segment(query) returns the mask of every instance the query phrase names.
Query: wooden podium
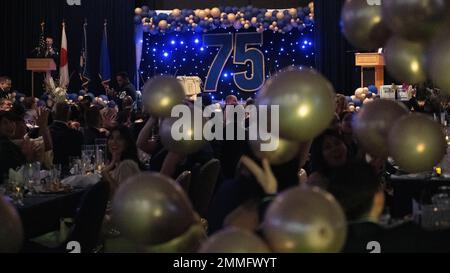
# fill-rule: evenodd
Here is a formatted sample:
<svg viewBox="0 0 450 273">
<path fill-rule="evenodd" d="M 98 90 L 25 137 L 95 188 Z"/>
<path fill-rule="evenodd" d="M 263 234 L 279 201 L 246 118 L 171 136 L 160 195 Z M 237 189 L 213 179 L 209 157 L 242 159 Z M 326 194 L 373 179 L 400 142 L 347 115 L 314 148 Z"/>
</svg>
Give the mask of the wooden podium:
<svg viewBox="0 0 450 273">
<path fill-rule="evenodd" d="M 32 97 L 34 97 L 34 73 L 41 72 L 45 72 L 56 71 L 56 65 L 53 59 L 49 58 L 30 58 L 26 60 L 26 70 L 31 71 L 32 77 Z"/>
<path fill-rule="evenodd" d="M 361 67 L 361 87 L 364 87 L 364 70 L 368 68 L 375 68 L 375 81 L 374 85 L 379 89 L 384 85 L 384 65 L 385 67 L 384 55 L 381 53 L 355 53 L 356 62 L 356 66 Z"/>
</svg>

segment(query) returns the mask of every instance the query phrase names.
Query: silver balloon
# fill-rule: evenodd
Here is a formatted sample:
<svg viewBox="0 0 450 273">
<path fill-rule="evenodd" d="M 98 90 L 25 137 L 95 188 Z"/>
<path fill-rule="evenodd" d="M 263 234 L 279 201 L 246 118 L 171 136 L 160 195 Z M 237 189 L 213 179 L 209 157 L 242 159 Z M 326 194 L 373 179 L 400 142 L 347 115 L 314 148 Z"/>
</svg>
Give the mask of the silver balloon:
<svg viewBox="0 0 450 273">
<path fill-rule="evenodd" d="M 446 152 L 447 145 L 443 131 L 439 123 L 436 122 L 427 116 L 422 114 L 411 114 L 399 119 L 391 130 L 389 136 L 389 146 L 390 154 L 393 158 L 396 164 L 403 170 L 412 173 L 416 173 L 430 171 L 441 162 Z"/>
<path fill-rule="evenodd" d="M 113 199 L 112 218 L 123 236 L 137 243 L 145 245 L 154 245 L 164 243 L 178 237 L 186 232 L 195 221 L 194 212 L 192 207 L 187 197 L 181 188 L 172 180 L 159 174 L 153 173 L 144 173 L 129 178 L 125 183 L 120 186 Z"/>
<path fill-rule="evenodd" d="M 203 134 L 203 129 L 204 119 L 200 115 L 199 119 L 195 119 L 194 108 L 190 107 L 188 117 L 181 117 L 186 119 L 172 118 L 166 118 L 162 121 L 159 132 L 161 139 L 161 141 L 165 148 L 171 151 L 182 154 L 191 154 L 200 150 L 206 143 Z"/>
<path fill-rule="evenodd" d="M 350 43 L 351 43 L 358 48 L 366 50 L 374 50 L 380 47 L 382 47 L 389 37 L 390 36 L 390 32 L 383 22 L 381 14 L 381 7 L 377 5 L 368 5 L 367 1 L 363 0 L 347 0 L 344 5 L 341 13 L 342 29 L 343 33 Z"/>
<path fill-rule="evenodd" d="M 446 0 L 386 0 L 381 3 L 383 19 L 392 32 L 410 40 L 426 42 L 442 29 L 445 25 L 449 17 L 450 6 L 450 2 Z"/>
<path fill-rule="evenodd" d="M 206 241 L 202 246 L 199 251 L 201 253 L 269 253 L 270 251 L 268 247 L 264 241 L 254 234 L 248 231 L 240 229 L 234 228 L 229 228 L 215 234 Z"/>
<path fill-rule="evenodd" d="M 2 195 L 0 195 L 0 253 L 16 253 L 20 251 L 24 238 L 22 223 L 19 215 L 15 208 L 11 204 L 6 201 Z"/>
<path fill-rule="evenodd" d="M 335 94 L 334 89 L 331 83 L 319 73 L 312 69 L 291 69 L 279 73 L 272 78 L 270 82 L 261 91 L 257 100 L 257 105 L 279 106 L 279 123 L 280 137 L 289 140 L 303 142 L 313 139 L 326 129 L 331 123 L 334 116 L 335 108 Z"/>
<path fill-rule="evenodd" d="M 274 252 L 283 253 L 333 253 L 341 251 L 346 240 L 347 230 L 347 224 L 345 215 L 341 207 L 333 196 L 317 188 L 297 187 L 280 194 L 272 203 L 267 211 L 263 225 L 263 233 L 270 247 Z"/>
<path fill-rule="evenodd" d="M 143 100 L 147 111 L 151 114 L 155 116 L 162 117 L 170 117 L 171 115 L 172 108 L 177 105 L 182 104 L 185 97 L 185 93 L 183 87 L 177 79 L 173 77 L 165 76 L 157 76 L 147 81 L 143 88 Z"/>
<path fill-rule="evenodd" d="M 249 141 L 250 146 L 255 156 L 260 159 L 267 158 L 272 165 L 280 165 L 288 162 L 296 157 L 299 153 L 299 143 L 292 141 L 282 139 L 273 135 L 272 134 L 270 140 L 266 141 L 259 140 Z M 264 150 L 263 149 L 262 145 L 267 145 L 271 143 L 275 149 L 270 151 Z"/>
<path fill-rule="evenodd" d="M 450 94 L 450 78 L 448 74 L 448 71 L 450 67 L 450 31 L 446 31 L 438 35 L 432 42 L 428 51 L 428 72 L 434 84 L 441 88 L 444 93 Z"/>
<path fill-rule="evenodd" d="M 354 130 L 359 144 L 366 152 L 375 157 L 387 159 L 389 155 L 388 142 L 389 133 L 397 120 L 409 113 L 408 109 L 402 104 L 389 100 L 376 100 L 365 105 L 357 117 L 354 124 Z"/>
<path fill-rule="evenodd" d="M 417 84 L 425 82 L 427 78 L 426 71 L 426 54 L 425 45 L 419 42 L 412 42 L 399 37 L 392 37 L 385 47 L 385 51 L 386 67 L 389 72 L 397 81 L 412 84 Z"/>
</svg>

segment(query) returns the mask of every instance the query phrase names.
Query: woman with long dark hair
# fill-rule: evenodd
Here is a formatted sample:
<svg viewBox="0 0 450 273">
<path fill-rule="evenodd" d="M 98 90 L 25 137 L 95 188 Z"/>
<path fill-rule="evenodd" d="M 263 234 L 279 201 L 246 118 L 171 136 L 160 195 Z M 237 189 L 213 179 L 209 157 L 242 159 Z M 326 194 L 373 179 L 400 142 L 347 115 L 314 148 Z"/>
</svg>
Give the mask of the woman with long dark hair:
<svg viewBox="0 0 450 273">
<path fill-rule="evenodd" d="M 125 127 L 119 127 L 112 130 L 107 143 L 107 156 L 109 163 L 102 173 L 103 178 L 107 180 L 110 184 L 114 194 L 115 189 L 129 177 L 133 176 L 141 171 L 140 162 L 138 156 L 138 151 L 129 129 Z"/>
</svg>

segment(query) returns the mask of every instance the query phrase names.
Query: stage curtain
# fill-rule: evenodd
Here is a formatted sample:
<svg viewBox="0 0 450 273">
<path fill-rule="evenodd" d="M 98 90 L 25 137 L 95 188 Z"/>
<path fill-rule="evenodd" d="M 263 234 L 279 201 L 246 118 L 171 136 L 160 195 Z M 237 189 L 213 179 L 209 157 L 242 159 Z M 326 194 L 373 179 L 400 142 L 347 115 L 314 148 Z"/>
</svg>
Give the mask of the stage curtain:
<svg viewBox="0 0 450 273">
<path fill-rule="evenodd" d="M 359 70 L 355 66 L 355 59 L 354 55 L 357 51 L 348 43 L 341 33 L 340 24 L 340 15 L 344 0 L 315 0 L 315 44 L 316 68 L 324 74 L 333 84 L 337 92 L 347 95 L 353 94 L 355 89 L 359 86 Z"/>
<path fill-rule="evenodd" d="M 89 67 L 91 74 L 92 82 L 90 89 L 95 92 L 101 92 L 98 77 L 100 53 L 100 48 L 104 19 L 108 19 L 108 27 L 111 68 L 113 73 L 123 71 L 130 73 L 130 78 L 134 79 L 135 63 L 134 32 L 133 17 L 134 1 L 110 0 L 81 1 L 81 7 L 67 5 L 66 1 L 60 0 L 9 0 L 0 2 L 0 31 L 2 35 L 2 40 L 0 44 L 0 75 L 12 76 L 14 88 L 28 95 L 31 95 L 31 74 L 26 71 L 26 59 L 37 45 L 39 38 L 41 21 L 46 22 L 46 34 L 55 38 L 55 46 L 59 51 L 61 40 L 61 25 L 63 18 L 66 22 L 69 51 L 69 71 L 72 75 L 69 88 L 70 92 L 79 92 L 81 85 L 78 74 L 80 59 L 82 26 L 84 19 L 88 19 L 88 41 Z M 42 89 L 42 78 L 36 81 L 37 90 Z"/>
</svg>

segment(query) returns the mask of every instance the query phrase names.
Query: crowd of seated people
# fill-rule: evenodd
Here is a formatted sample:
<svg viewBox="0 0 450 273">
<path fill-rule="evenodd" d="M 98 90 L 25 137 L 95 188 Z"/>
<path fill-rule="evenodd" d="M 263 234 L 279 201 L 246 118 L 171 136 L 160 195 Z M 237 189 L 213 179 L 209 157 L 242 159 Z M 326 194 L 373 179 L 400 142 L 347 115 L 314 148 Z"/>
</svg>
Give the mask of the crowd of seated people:
<svg viewBox="0 0 450 273">
<path fill-rule="evenodd" d="M 229 217 L 237 210 L 249 202 L 256 204 L 254 223 L 242 227 L 257 230 L 263 219 L 265 209 L 272 198 L 268 196 L 249 170 L 238 163 L 244 154 L 259 163 L 246 141 L 234 140 L 211 141 L 195 154 L 183 155 L 165 150 L 158 135 L 161 119 L 146 114 L 145 110 L 135 106 L 135 100 L 125 91 L 119 103 L 105 96 L 95 97 L 90 94 L 82 96 L 71 96 L 66 102 L 52 102 L 50 98 L 40 100 L 28 97 L 18 101 L 6 96 L 0 100 L 0 176 L 5 179 L 10 169 L 14 169 L 28 162 L 39 161 L 48 169 L 53 164 L 61 164 L 68 171 L 71 157 L 80 157 L 83 145 L 94 145 L 96 139 L 107 139 L 108 161 L 102 175 L 103 179 L 109 183 L 112 195 L 128 177 L 145 170 L 159 172 L 175 179 L 184 171 L 197 172 L 198 168 L 215 157 L 221 161 L 221 172 L 218 178 L 206 218 L 209 224 L 209 233 L 213 233 L 228 225 L 240 224 Z M 385 207 L 385 198 L 381 175 L 385 162 L 372 161 L 368 163 L 364 152 L 359 146 L 352 129 L 353 122 L 358 114 L 344 95 L 337 95 L 335 118 L 328 129 L 312 141 L 301 144 L 296 157 L 287 163 L 271 167 L 277 180 L 279 192 L 299 185 L 299 172 L 302 168 L 308 176 L 307 184 L 319 187 L 333 194 L 346 212 L 349 226 L 348 239 L 343 252 L 367 252 L 366 245 L 369 241 L 380 241 L 386 252 L 421 251 L 441 251 L 450 250 L 446 245 L 448 234 L 444 232 L 426 232 L 412 223 L 393 229 L 383 228 L 378 221 Z M 366 94 L 360 90 L 357 99 L 365 98 L 357 107 L 364 107 L 364 100 L 376 98 L 375 94 Z M 224 124 L 226 135 L 227 126 L 246 126 L 246 120 L 235 120 L 233 124 Z M 225 100 L 227 105 L 239 105 L 238 98 L 230 96 Z M 150 163 L 143 161 L 143 153 L 150 159 Z M 255 102 L 250 99 L 245 103 L 252 106 Z M 128 86 L 129 82 L 123 80 L 122 85 Z M 41 137 L 41 142 L 32 141 Z M 418 240 L 409 240 L 413 237 Z"/>
</svg>

